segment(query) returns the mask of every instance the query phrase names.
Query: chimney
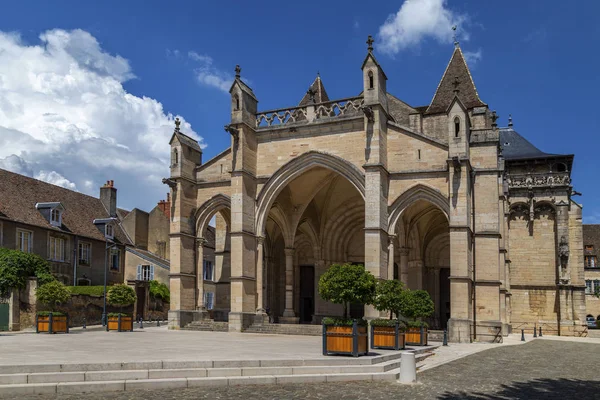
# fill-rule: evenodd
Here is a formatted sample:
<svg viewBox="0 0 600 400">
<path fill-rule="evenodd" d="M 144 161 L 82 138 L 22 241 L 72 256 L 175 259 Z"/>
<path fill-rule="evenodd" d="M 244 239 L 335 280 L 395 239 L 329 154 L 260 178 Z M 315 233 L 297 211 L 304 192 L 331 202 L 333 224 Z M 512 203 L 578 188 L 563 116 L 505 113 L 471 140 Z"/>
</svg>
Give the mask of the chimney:
<svg viewBox="0 0 600 400">
<path fill-rule="evenodd" d="M 169 219 L 170 219 L 170 205 L 171 207 L 170 193 L 167 193 L 167 198 L 166 200 L 162 200 L 158 202 L 158 206 Z"/>
<path fill-rule="evenodd" d="M 109 214 L 110 217 L 117 217 L 117 190 L 114 186 L 114 180 L 108 180 L 100 189 L 100 200 Z"/>
</svg>

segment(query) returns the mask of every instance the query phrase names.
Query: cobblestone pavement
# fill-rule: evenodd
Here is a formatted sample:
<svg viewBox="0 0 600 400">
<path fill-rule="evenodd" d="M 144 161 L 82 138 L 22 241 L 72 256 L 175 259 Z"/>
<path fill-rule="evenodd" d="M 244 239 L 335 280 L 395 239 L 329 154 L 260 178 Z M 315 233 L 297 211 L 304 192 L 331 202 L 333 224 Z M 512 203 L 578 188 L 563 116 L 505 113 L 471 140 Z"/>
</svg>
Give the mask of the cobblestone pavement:
<svg viewBox="0 0 600 400">
<path fill-rule="evenodd" d="M 54 399 L 71 400 L 83 398 L 90 400 L 109 398 L 113 400 L 138 399 L 156 400 L 227 399 L 261 400 L 276 399 L 342 400 L 357 399 L 461 399 L 556 399 L 566 400 L 577 398 L 600 399 L 600 376 L 597 369 L 600 344 L 546 340 L 536 340 L 520 346 L 499 347 L 477 353 L 423 372 L 418 375 L 419 384 L 407 386 L 394 383 L 368 383 L 362 382 L 266 386 L 247 386 L 174 390 L 104 393 L 54 397 Z"/>
</svg>

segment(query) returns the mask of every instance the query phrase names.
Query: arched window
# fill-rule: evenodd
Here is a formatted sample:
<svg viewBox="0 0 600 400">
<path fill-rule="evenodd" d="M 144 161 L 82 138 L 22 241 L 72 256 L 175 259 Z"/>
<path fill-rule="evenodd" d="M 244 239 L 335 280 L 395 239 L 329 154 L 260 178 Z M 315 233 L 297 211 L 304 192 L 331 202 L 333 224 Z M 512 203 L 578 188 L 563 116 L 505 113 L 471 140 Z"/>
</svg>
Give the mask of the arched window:
<svg viewBox="0 0 600 400">
<path fill-rule="evenodd" d="M 566 172 L 567 170 L 567 166 L 563 163 L 555 163 L 553 167 L 553 172 Z"/>
<path fill-rule="evenodd" d="M 374 81 L 373 72 L 371 71 L 370 70 L 368 74 L 369 80 L 369 88 L 372 89 L 374 88 Z"/>
<path fill-rule="evenodd" d="M 458 138 L 460 133 L 460 121 L 459 117 L 455 117 L 454 122 L 454 132 L 455 138 Z"/>
<path fill-rule="evenodd" d="M 176 149 L 173 150 L 172 159 L 172 165 L 177 165 L 178 163 L 178 150 Z"/>
<path fill-rule="evenodd" d="M 239 96 L 236 93 L 233 97 L 233 104 L 234 110 L 239 110 L 240 108 Z"/>
</svg>

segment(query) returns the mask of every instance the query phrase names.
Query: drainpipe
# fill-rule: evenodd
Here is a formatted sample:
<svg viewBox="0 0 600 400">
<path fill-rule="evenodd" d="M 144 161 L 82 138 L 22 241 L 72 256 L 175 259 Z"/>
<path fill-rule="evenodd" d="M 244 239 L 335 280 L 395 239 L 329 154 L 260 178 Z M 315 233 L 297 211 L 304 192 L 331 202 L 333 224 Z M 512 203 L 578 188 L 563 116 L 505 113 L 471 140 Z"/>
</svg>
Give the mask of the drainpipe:
<svg viewBox="0 0 600 400">
<path fill-rule="evenodd" d="M 477 321 L 477 317 L 476 312 L 477 312 L 476 303 L 476 253 L 475 230 L 476 229 L 475 222 L 475 190 L 474 188 L 476 173 L 473 168 L 471 171 L 471 184 L 472 206 L 472 223 L 473 227 L 472 234 L 472 257 L 473 279 L 473 312 L 473 341 L 476 341 L 477 337 L 477 329 L 476 325 Z"/>
<path fill-rule="evenodd" d="M 78 256 L 78 237 L 76 234 L 74 237 L 73 262 L 73 286 L 77 286 L 77 276 Z"/>
</svg>

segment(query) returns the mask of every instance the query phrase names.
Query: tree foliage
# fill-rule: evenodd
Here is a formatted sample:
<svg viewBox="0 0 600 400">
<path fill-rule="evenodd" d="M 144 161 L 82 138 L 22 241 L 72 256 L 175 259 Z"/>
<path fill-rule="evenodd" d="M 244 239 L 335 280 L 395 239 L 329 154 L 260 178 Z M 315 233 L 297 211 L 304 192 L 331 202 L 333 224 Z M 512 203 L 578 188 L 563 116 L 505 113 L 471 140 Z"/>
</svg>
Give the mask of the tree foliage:
<svg viewBox="0 0 600 400">
<path fill-rule="evenodd" d="M 39 302 L 47 305 L 52 308 L 60 304 L 63 304 L 69 301 L 71 297 L 71 291 L 62 283 L 56 280 L 53 281 L 38 287 L 36 291 L 36 297 Z"/>
<path fill-rule="evenodd" d="M 135 303 L 136 299 L 136 295 L 134 290 L 130 286 L 123 284 L 113 285 L 108 291 L 107 294 L 107 301 L 109 304 L 121 307 L 128 306 Z"/>
<path fill-rule="evenodd" d="M 413 320 L 428 317 L 432 315 L 434 311 L 434 304 L 428 292 L 424 290 L 403 290 L 401 297 L 401 303 L 400 312 L 402 316 Z"/>
<path fill-rule="evenodd" d="M 396 316 L 400 315 L 400 310 L 402 306 L 402 294 L 404 286 L 402 282 L 395 280 L 382 280 L 377 283 L 375 294 L 373 301 L 373 306 L 379 311 L 384 311 L 389 312 L 389 319 L 391 320 L 395 312 Z"/>
<path fill-rule="evenodd" d="M 160 299 L 166 302 L 170 302 L 170 292 L 168 286 L 155 280 L 151 280 L 149 288 L 151 297 L 155 299 Z"/>
<path fill-rule="evenodd" d="M 46 284 L 55 280 L 50 271 L 50 266 L 48 262 L 37 255 L 4 248 L 0 248 L 0 295 L 6 295 L 13 289 L 20 289 L 24 288 L 29 277 L 37 277 L 39 286 Z"/>
<path fill-rule="evenodd" d="M 347 318 L 347 314 L 348 304 L 353 303 L 371 304 L 375 293 L 376 284 L 374 276 L 370 272 L 366 271 L 363 265 L 339 264 L 334 264 L 323 274 L 319 280 L 319 293 L 322 299 L 338 304 L 343 304 L 344 308 L 344 318 Z"/>
</svg>

